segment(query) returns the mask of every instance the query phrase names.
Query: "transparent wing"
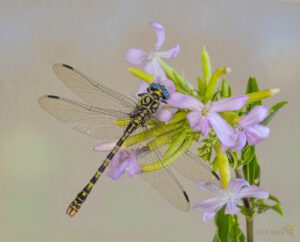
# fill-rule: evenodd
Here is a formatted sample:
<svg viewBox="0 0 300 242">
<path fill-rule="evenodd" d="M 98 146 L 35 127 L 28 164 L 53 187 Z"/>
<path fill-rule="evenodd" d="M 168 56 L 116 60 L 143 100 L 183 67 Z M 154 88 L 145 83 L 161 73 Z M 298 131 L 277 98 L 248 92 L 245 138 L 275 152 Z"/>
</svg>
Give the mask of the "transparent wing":
<svg viewBox="0 0 300 242">
<path fill-rule="evenodd" d="M 179 151 L 180 147 L 177 151 L 177 153 L 167 162 L 171 165 L 169 166 L 174 168 L 183 175 L 192 181 L 196 183 L 205 181 L 218 182 L 217 176 L 213 173 L 210 166 L 207 162 L 202 160 L 195 155 L 189 150 L 182 152 Z M 159 120 L 152 118 L 150 122 L 155 124 L 156 127 L 158 124 L 160 129 L 166 131 L 160 132 L 164 134 L 162 134 L 157 138 L 155 138 L 156 146 L 155 148 L 160 155 L 165 153 L 168 147 L 168 144 L 178 144 L 179 147 L 184 144 L 179 144 L 177 139 L 178 135 L 178 132 L 165 130 L 165 127 Z M 158 158 L 151 152 L 145 152 L 139 159 L 142 164 L 155 162 Z M 148 143 L 145 143 L 142 145 L 147 146 L 152 141 L 148 138 Z"/>
<path fill-rule="evenodd" d="M 139 157 L 139 162 L 144 163 L 150 163 L 156 161 L 162 164 L 163 168 L 155 171 L 145 173 L 141 173 L 142 177 L 158 191 L 160 195 L 164 197 L 166 200 L 179 209 L 183 211 L 188 211 L 190 207 L 189 199 L 187 194 L 184 189 L 175 176 L 169 167 L 164 166 L 161 160 L 162 156 L 158 148 L 153 151 L 149 152 L 144 156 Z M 145 126 L 145 130 L 144 134 L 147 134 L 147 129 Z"/>
<path fill-rule="evenodd" d="M 67 123 L 71 123 L 74 129 L 82 133 L 104 140 L 115 140 L 120 138 L 123 132 L 123 128 L 119 126 L 114 125 L 114 121 L 117 119 L 129 118 L 129 113 L 100 108 L 91 106 L 77 102 L 64 98 L 56 96 L 49 95 L 41 97 L 38 101 L 41 107 L 47 111 L 50 115 L 63 122 Z"/>
<path fill-rule="evenodd" d="M 185 153 L 181 155 L 178 159 L 171 164 L 172 168 L 173 167 L 179 172 L 183 175 L 191 180 L 196 183 L 204 182 L 205 181 L 209 181 L 217 183 L 219 182 L 217 176 L 212 171 L 210 167 L 207 163 L 196 156 L 190 151 L 186 151 Z"/>
<path fill-rule="evenodd" d="M 130 112 L 134 109 L 136 105 L 136 101 L 100 84 L 92 80 L 70 66 L 63 64 L 54 64 L 53 69 L 56 74 L 64 83 L 66 85 L 77 95 L 85 101 L 90 104 L 94 106 L 121 111 Z"/>
<path fill-rule="evenodd" d="M 161 196 L 163 197 L 170 203 L 179 209 L 183 211 L 188 211 L 190 208 L 190 204 L 188 196 L 181 185 L 178 181 L 174 176 L 172 172 L 172 174 L 170 174 L 170 170 L 166 168 L 164 168 L 159 170 L 147 173 L 142 173 L 142 177 L 154 188 L 158 191 Z"/>
</svg>

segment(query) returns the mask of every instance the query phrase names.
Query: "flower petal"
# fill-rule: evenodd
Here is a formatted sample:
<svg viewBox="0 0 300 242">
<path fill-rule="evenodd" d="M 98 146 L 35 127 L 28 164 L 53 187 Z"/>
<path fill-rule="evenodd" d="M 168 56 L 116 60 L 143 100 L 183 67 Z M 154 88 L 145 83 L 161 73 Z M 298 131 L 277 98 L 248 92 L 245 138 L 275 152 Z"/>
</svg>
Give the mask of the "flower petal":
<svg viewBox="0 0 300 242">
<path fill-rule="evenodd" d="M 214 217 L 216 213 L 219 209 L 217 211 L 217 208 L 215 212 L 215 210 L 211 210 L 209 209 L 203 214 L 203 218 L 202 219 L 204 223 L 205 221 L 206 223 L 207 219 L 213 218 Z"/>
<path fill-rule="evenodd" d="M 96 151 L 101 151 L 99 152 L 107 151 L 111 151 L 114 147 L 116 145 L 117 141 L 112 141 L 114 142 L 106 143 L 101 143 L 95 146 L 94 149 Z"/>
<path fill-rule="evenodd" d="M 232 147 L 234 146 L 236 142 L 236 138 L 237 138 L 232 127 L 218 114 L 216 113 L 209 113 L 208 119 L 216 134 L 220 140 L 224 145 L 228 147 Z"/>
<path fill-rule="evenodd" d="M 194 131 L 201 131 L 203 136 L 206 137 L 207 137 L 209 133 L 210 127 L 207 116 L 203 116 L 199 111 L 193 111 L 188 114 L 187 113 L 187 118 L 191 127 Z"/>
<path fill-rule="evenodd" d="M 260 199 L 267 199 L 269 196 L 269 192 L 266 190 L 261 188 L 254 185 L 247 187 L 242 188 L 240 192 L 237 194 L 237 198 L 239 199 L 248 197 L 252 197 Z"/>
<path fill-rule="evenodd" d="M 219 183 L 218 182 L 219 186 L 218 187 L 215 183 L 211 182 L 203 182 L 198 184 L 197 183 L 197 188 L 202 189 L 200 190 L 208 191 L 217 195 L 221 193 L 223 191 Z"/>
<path fill-rule="evenodd" d="M 171 96 L 174 92 L 175 94 L 176 88 L 173 82 L 172 81 L 168 79 L 163 79 L 165 80 L 161 80 L 160 83 L 161 84 L 163 84 L 167 89 L 170 95 L 171 93 Z"/>
<path fill-rule="evenodd" d="M 238 122 L 240 126 L 244 127 L 244 128 L 257 124 L 261 122 L 267 117 L 268 113 L 268 108 L 263 106 L 255 106 L 248 114 L 241 118 L 239 122 Z"/>
<path fill-rule="evenodd" d="M 248 142 L 250 145 L 254 145 L 258 143 L 264 139 L 265 139 L 269 136 L 270 132 L 270 130 L 268 127 L 258 124 L 252 127 L 248 127 L 246 130 L 246 134 L 248 141 Z"/>
<path fill-rule="evenodd" d="M 221 200 L 217 197 L 212 197 L 214 198 L 210 198 L 198 203 L 194 204 L 192 208 L 194 210 L 202 211 L 206 209 L 210 209 L 215 207 L 219 205 L 219 204 L 223 204 L 225 203 L 224 200 Z"/>
<path fill-rule="evenodd" d="M 238 212 L 237 205 L 237 201 L 233 200 L 228 200 L 226 203 L 225 215 L 226 214 L 237 214 Z"/>
<path fill-rule="evenodd" d="M 121 164 L 119 163 L 121 152 L 122 154 L 122 151 L 118 151 L 120 152 L 117 152 L 109 164 L 109 168 L 111 168 L 109 169 L 117 167 Z"/>
<path fill-rule="evenodd" d="M 241 130 L 239 130 L 238 133 L 236 131 L 237 137 L 237 142 L 235 146 L 236 147 L 231 148 L 233 149 L 231 150 L 236 152 L 242 150 L 242 148 L 246 145 L 247 139 L 245 132 Z"/>
<path fill-rule="evenodd" d="M 155 47 L 154 47 L 156 51 L 160 49 L 163 44 L 165 40 L 165 30 L 163 26 L 158 23 L 154 22 L 150 23 L 150 25 L 154 28 L 156 35 L 157 40 L 156 41 Z"/>
<path fill-rule="evenodd" d="M 136 156 L 134 152 L 132 152 L 128 160 L 129 175 L 132 177 L 134 175 L 138 173 L 140 173 L 141 169 L 139 164 L 136 158 Z"/>
<path fill-rule="evenodd" d="M 172 117 L 177 111 L 177 109 L 175 108 L 159 108 L 155 114 L 155 117 L 160 120 L 160 121 L 165 122 L 169 121 Z"/>
<path fill-rule="evenodd" d="M 246 96 L 236 96 L 229 98 L 221 99 L 218 101 L 212 103 L 212 107 L 210 109 L 211 112 L 217 112 L 228 111 L 237 110 L 241 109 L 249 98 Z"/>
<path fill-rule="evenodd" d="M 199 212 L 206 210 L 204 214 L 203 215 L 203 221 L 205 222 L 208 218 L 212 218 L 216 213 L 216 212 L 222 208 L 225 203 L 225 201 L 218 198 L 210 198 L 212 199 L 208 199 L 196 204 L 192 207 L 193 210 L 197 210 Z"/>
<path fill-rule="evenodd" d="M 130 63 L 137 66 L 141 65 L 145 62 L 147 57 L 147 53 L 142 49 L 138 48 L 132 48 L 128 49 L 125 55 L 125 59 Z"/>
<path fill-rule="evenodd" d="M 172 96 L 168 99 L 167 103 L 174 107 L 187 109 L 194 110 L 199 110 L 199 111 L 205 106 L 199 100 L 193 97 L 176 92 L 171 95 Z"/>
<path fill-rule="evenodd" d="M 229 183 L 227 188 L 226 191 L 233 194 L 234 195 L 239 192 L 242 187 L 247 186 L 249 187 L 250 186 L 248 182 L 248 181 L 244 180 L 246 179 L 240 178 L 235 178 L 234 180 L 234 178 L 230 180 L 230 183 Z"/>
<path fill-rule="evenodd" d="M 127 165 L 125 162 L 120 165 L 121 166 L 116 167 L 112 167 L 108 173 L 107 175 L 113 179 L 116 180 L 120 178 L 126 170 L 127 166 Z"/>
<path fill-rule="evenodd" d="M 207 137 L 209 132 L 209 128 L 210 128 L 207 117 L 202 115 L 201 114 L 199 111 L 195 110 L 187 114 L 187 118 L 189 122 L 191 128 L 195 131 L 201 131 L 203 135 L 203 136 Z"/>
<path fill-rule="evenodd" d="M 120 178 L 123 173 L 127 170 L 129 171 L 130 176 L 132 176 L 135 174 L 140 172 L 140 166 L 137 160 L 136 155 L 136 150 L 129 151 L 126 149 L 118 152 L 115 156 L 111 162 L 109 166 L 110 170 L 108 174 L 108 176 L 116 180 Z"/>
<path fill-rule="evenodd" d="M 163 58 L 167 58 L 167 59 L 176 57 L 179 53 L 180 49 L 179 44 L 176 44 L 174 47 L 166 51 L 156 52 L 155 53 L 156 56 L 159 57 Z"/>
<path fill-rule="evenodd" d="M 165 72 L 163 70 L 160 65 L 157 61 L 156 59 L 152 59 L 152 60 L 148 62 L 144 69 L 145 72 L 150 74 L 156 77 L 163 79 L 167 79 Z"/>
</svg>

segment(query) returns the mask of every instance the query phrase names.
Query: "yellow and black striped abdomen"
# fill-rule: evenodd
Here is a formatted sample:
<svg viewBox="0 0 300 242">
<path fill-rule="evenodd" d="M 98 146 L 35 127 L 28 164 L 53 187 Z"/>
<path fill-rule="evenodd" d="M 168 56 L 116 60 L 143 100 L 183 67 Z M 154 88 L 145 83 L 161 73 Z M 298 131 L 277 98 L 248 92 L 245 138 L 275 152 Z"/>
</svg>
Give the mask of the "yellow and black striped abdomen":
<svg viewBox="0 0 300 242">
<path fill-rule="evenodd" d="M 78 212 L 82 205 L 85 201 L 92 189 L 111 161 L 115 155 L 119 150 L 127 138 L 131 133 L 125 131 L 124 135 L 121 137 L 115 146 L 109 154 L 108 154 L 106 158 L 98 169 L 97 171 L 80 193 L 78 193 L 76 197 L 67 208 L 66 213 L 72 217 Z M 135 126 L 134 124 L 129 124 L 128 127 Z"/>
<path fill-rule="evenodd" d="M 87 198 L 93 187 L 96 183 L 107 167 L 110 162 L 114 157 L 121 147 L 125 141 L 138 127 L 143 125 L 146 123 L 153 113 L 155 113 L 159 107 L 160 97 L 157 93 L 153 92 L 154 93 L 149 93 L 143 96 L 140 101 L 135 110 L 130 114 L 131 120 L 127 127 L 123 135 L 112 150 L 107 156 L 97 171 L 87 184 L 71 203 L 65 212 L 72 217 L 77 213 Z"/>
</svg>

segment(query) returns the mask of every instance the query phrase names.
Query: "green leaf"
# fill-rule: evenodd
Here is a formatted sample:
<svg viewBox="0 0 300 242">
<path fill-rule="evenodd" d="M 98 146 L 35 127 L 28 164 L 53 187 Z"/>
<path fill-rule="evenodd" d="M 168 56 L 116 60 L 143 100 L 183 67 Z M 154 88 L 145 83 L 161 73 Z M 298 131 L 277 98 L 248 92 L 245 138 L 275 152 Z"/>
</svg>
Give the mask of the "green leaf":
<svg viewBox="0 0 300 242">
<path fill-rule="evenodd" d="M 209 81 L 207 86 L 206 95 L 205 95 L 208 100 L 211 100 L 217 89 L 219 81 L 219 78 L 223 75 L 229 72 L 230 70 L 230 69 L 226 67 L 222 67 L 222 68 L 217 69 L 212 75 Z"/>
<path fill-rule="evenodd" d="M 215 223 L 217 227 L 217 231 L 214 237 L 213 242 L 244 242 L 245 240 L 245 236 L 239 227 L 238 218 L 237 216 L 229 215 L 224 214 L 225 208 L 224 206 L 216 215 L 215 218 Z"/>
<path fill-rule="evenodd" d="M 231 174 L 230 167 L 227 155 L 222 151 L 220 142 L 217 142 L 214 148 L 215 148 L 219 169 L 220 174 L 221 182 L 223 189 L 226 189 L 231 179 Z"/>
<path fill-rule="evenodd" d="M 204 160 L 209 161 L 211 157 L 212 153 L 212 147 L 209 147 L 205 145 L 204 145 L 198 149 L 199 153 L 198 153 L 200 158 L 202 158 Z"/>
<path fill-rule="evenodd" d="M 170 66 L 160 58 L 157 59 L 161 67 L 164 71 L 169 79 L 173 81 L 175 85 L 177 90 L 179 89 L 180 91 L 184 93 L 189 92 L 194 89 L 192 85 L 186 80 Z"/>
<path fill-rule="evenodd" d="M 201 77 L 197 77 L 198 87 L 198 92 L 200 96 L 200 97 L 204 97 L 205 96 L 206 88 L 206 84 L 202 79 Z"/>
<path fill-rule="evenodd" d="M 254 205 L 253 207 L 252 205 L 250 209 L 244 206 L 241 206 L 240 208 L 240 212 L 248 219 L 253 219 L 253 217 L 255 213 Z"/>
<path fill-rule="evenodd" d="M 141 172 L 152 172 L 152 171 L 160 169 L 167 165 L 168 165 L 175 161 L 185 153 L 190 147 L 194 139 L 194 136 L 192 135 L 187 135 L 184 140 L 184 141 L 179 143 L 182 144 L 175 151 L 174 149 L 172 154 L 170 149 L 166 151 L 170 153 L 168 154 L 164 153 L 163 158 L 158 160 L 151 163 L 141 164 Z M 172 142 L 172 144 L 174 143 L 176 142 Z M 185 132 L 180 132 L 183 133 Z"/>
<path fill-rule="evenodd" d="M 231 96 L 231 88 L 227 80 L 225 79 L 223 79 L 221 87 L 221 96 L 222 98 L 226 98 Z"/>
<path fill-rule="evenodd" d="M 258 85 L 258 83 L 255 77 L 251 76 L 250 76 L 247 83 L 246 93 L 250 93 L 259 91 L 260 89 Z"/>
<path fill-rule="evenodd" d="M 218 168 L 219 169 L 217 157 L 215 157 L 212 163 L 212 171 L 217 172 Z"/>
<path fill-rule="evenodd" d="M 231 163 L 232 169 L 236 169 L 238 167 L 239 163 L 237 152 L 232 152 L 229 148 L 226 152 L 230 165 Z"/>
<path fill-rule="evenodd" d="M 266 125 L 270 122 L 275 115 L 281 108 L 287 104 L 289 103 L 287 101 L 283 101 L 281 102 L 280 102 L 271 107 L 269 114 L 262 122 L 261 124 Z"/>
<path fill-rule="evenodd" d="M 240 117 L 239 116 L 236 112 L 231 111 L 227 111 L 225 112 L 221 112 L 219 113 L 227 122 L 233 126 L 237 123 Z"/>
<path fill-rule="evenodd" d="M 179 122 L 185 119 L 186 119 L 187 112 L 185 111 L 179 110 L 181 111 L 176 112 L 172 117 L 172 119 L 167 122 L 167 124 L 171 124 Z"/>
<path fill-rule="evenodd" d="M 247 145 L 242 149 L 241 154 L 242 164 L 246 165 L 247 164 L 251 162 L 254 157 L 255 153 L 255 149 L 254 146 Z"/>
<path fill-rule="evenodd" d="M 178 135 L 174 141 L 175 142 L 172 142 L 166 151 L 165 150 L 164 157 L 168 157 L 170 156 L 181 147 L 186 138 L 187 134 L 187 132 L 186 131 L 182 131 L 184 132 L 180 132 L 182 133 Z"/>
<path fill-rule="evenodd" d="M 199 148 L 198 149 L 198 156 L 204 160 L 209 161 L 210 161 L 212 153 L 212 150 L 215 145 L 217 139 L 215 138 L 217 137 L 210 137 L 209 135 L 209 137 L 203 140 L 203 145 Z"/>
<path fill-rule="evenodd" d="M 208 53 L 205 48 L 204 46 L 202 49 L 202 63 L 203 75 L 203 79 L 204 83 L 206 83 L 207 84 L 210 79 L 211 75 L 211 66 L 210 59 Z"/>
<path fill-rule="evenodd" d="M 178 123 L 167 124 L 163 124 L 152 127 L 146 131 L 135 134 L 126 139 L 125 143 L 124 141 L 124 146 L 127 147 L 131 146 L 144 141 L 148 138 L 150 138 L 162 135 L 162 134 L 170 132 L 174 130 L 181 129 L 183 124 L 181 123 L 183 122 L 176 122 Z M 162 125 L 164 128 L 163 130 L 161 127 Z"/>
<path fill-rule="evenodd" d="M 275 195 L 269 194 L 269 198 L 267 198 L 277 203 L 280 203 L 281 204 L 280 200 L 275 196 Z"/>
<path fill-rule="evenodd" d="M 218 100 L 219 98 L 220 100 L 220 92 L 218 89 L 214 94 L 212 98 L 211 99 L 213 102 Z"/>
<path fill-rule="evenodd" d="M 244 177 L 251 185 L 255 185 L 259 186 L 260 182 L 260 167 L 258 163 L 255 155 L 254 155 L 251 161 L 244 165 L 243 166 L 243 171 Z"/>
<path fill-rule="evenodd" d="M 260 89 L 258 85 L 258 83 L 255 77 L 250 76 L 247 83 L 246 93 L 249 94 L 249 93 L 258 92 Z M 252 103 L 251 102 L 250 109 L 255 106 L 258 105 L 262 105 L 262 101 L 260 100 Z"/>
<path fill-rule="evenodd" d="M 271 194 L 270 194 L 268 199 L 276 203 L 273 205 L 267 204 L 265 200 L 257 200 L 257 201 L 255 205 L 257 209 L 257 213 L 262 213 L 268 211 L 268 210 L 272 210 L 279 214 L 281 216 L 283 216 L 283 211 L 281 205 L 281 203 L 278 198 Z"/>
</svg>

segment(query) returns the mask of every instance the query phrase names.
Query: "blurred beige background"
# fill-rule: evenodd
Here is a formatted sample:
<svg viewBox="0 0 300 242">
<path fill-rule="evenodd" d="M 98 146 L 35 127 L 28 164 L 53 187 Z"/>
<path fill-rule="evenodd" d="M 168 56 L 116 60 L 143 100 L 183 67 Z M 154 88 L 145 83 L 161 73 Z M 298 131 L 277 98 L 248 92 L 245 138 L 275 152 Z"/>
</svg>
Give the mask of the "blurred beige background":
<svg viewBox="0 0 300 242">
<path fill-rule="evenodd" d="M 203 224 L 201 217 L 194 212 L 184 213 L 178 211 L 166 202 L 140 177 L 130 179 L 126 177 L 120 182 L 115 182 L 105 176 L 97 185 L 93 193 L 78 216 L 72 219 L 65 215 L 65 208 L 98 167 L 104 155 L 91 151 L 97 140 L 75 132 L 51 117 L 37 105 L 37 98 L 46 94 L 54 94 L 80 100 L 58 80 L 52 71 L 52 64 L 60 62 L 72 65 L 93 78 L 130 96 L 138 86 L 138 80 L 130 76 L 127 70 L 129 66 L 123 58 L 125 51 L 130 47 L 150 48 L 155 40 L 153 31 L 147 24 L 152 21 L 160 22 L 168 30 L 164 50 L 178 42 L 182 50 L 177 58 L 169 62 L 189 79 L 194 81 L 201 72 L 200 52 L 203 44 L 208 48 L 214 68 L 225 65 L 231 67 L 232 72 L 228 77 L 234 87 L 234 95 L 243 92 L 249 75 L 255 75 L 263 88 L 281 88 L 280 94 L 266 102 L 269 106 L 284 99 L 290 102 L 271 123 L 272 137 L 258 146 L 258 155 L 262 168 L 262 186 L 278 196 L 282 200 L 285 216 L 281 219 L 277 214 L 269 212 L 255 219 L 256 241 L 300 241 L 299 204 L 299 140 L 300 24 L 300 1 L 294 1 L 188 1 L 109 1 L 10 1 L 0 0 L 0 7 L 0 181 L 0 242 L 119 242 L 139 241 L 148 242 L 180 242 L 211 241 L 214 231 L 213 220 Z M 194 203 L 207 195 L 196 190 L 194 185 L 181 176 L 180 178 Z M 295 224 L 295 233 L 293 237 L 281 231 L 288 224 Z"/>
</svg>

